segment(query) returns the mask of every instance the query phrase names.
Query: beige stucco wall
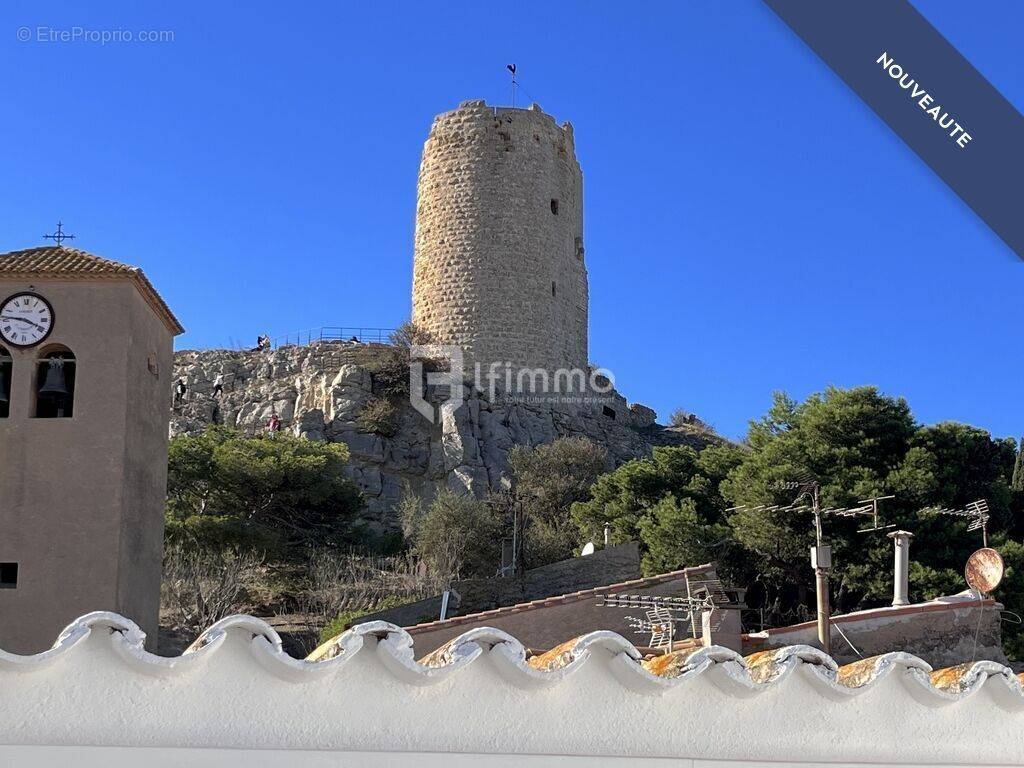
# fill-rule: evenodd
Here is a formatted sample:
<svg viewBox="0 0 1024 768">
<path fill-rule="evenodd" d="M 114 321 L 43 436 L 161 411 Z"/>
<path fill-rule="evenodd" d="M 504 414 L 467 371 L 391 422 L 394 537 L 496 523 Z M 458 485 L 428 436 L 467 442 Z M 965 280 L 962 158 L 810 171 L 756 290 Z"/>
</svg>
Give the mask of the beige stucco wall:
<svg viewBox="0 0 1024 768">
<path fill-rule="evenodd" d="M 463 347 L 468 376 L 474 364 L 509 363 L 515 368 L 587 369 L 587 281 L 583 250 L 582 175 L 575 156 L 572 125 L 561 125 L 538 108 L 524 109 L 493 108 L 474 100 L 436 118 L 424 148 L 419 175 L 414 264 L 413 320 L 433 333 L 439 342 Z M 552 213 L 551 200 L 558 200 L 558 214 Z"/>
<path fill-rule="evenodd" d="M 0 647 L 17 653 L 37 652 L 51 645 L 61 629 L 77 616 L 92 610 L 116 610 L 130 616 L 155 637 L 158 607 L 163 498 L 166 485 L 167 424 L 173 336 L 129 280 L 64 281 L 40 278 L 33 281 L 34 289 L 53 304 L 55 321 L 52 334 L 40 347 L 24 350 L 8 348 L 13 360 L 10 417 L 0 420 L 0 562 L 18 562 L 19 576 L 17 589 L 0 589 Z M 77 358 L 74 417 L 65 419 L 33 419 L 36 358 L 57 343 L 69 348 Z M 30 288 L 28 281 L 0 279 L 0 298 Z M 150 374 L 146 358 L 154 354 L 161 375 Z"/>
</svg>

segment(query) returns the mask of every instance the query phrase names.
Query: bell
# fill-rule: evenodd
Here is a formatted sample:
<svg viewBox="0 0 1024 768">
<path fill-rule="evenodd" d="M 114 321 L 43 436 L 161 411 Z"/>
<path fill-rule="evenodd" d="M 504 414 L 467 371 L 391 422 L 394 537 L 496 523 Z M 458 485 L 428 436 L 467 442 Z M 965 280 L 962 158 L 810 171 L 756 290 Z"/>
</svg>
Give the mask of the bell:
<svg viewBox="0 0 1024 768">
<path fill-rule="evenodd" d="M 64 360 L 60 358 L 52 358 L 47 362 L 49 363 L 43 385 L 39 389 L 38 393 L 40 397 L 57 398 L 67 397 L 69 393 L 66 386 L 64 371 Z"/>
</svg>

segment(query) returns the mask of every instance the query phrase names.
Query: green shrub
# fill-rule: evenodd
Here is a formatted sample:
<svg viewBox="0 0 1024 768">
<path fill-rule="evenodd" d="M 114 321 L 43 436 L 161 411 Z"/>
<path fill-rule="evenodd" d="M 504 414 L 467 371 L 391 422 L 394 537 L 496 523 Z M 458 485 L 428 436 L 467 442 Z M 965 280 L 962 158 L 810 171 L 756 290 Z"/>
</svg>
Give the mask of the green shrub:
<svg viewBox="0 0 1024 768">
<path fill-rule="evenodd" d="M 393 400 L 383 397 L 372 397 L 361 409 L 356 418 L 357 427 L 361 432 L 381 435 L 387 437 L 393 437 L 398 431 L 400 411 L 398 406 Z"/>
<path fill-rule="evenodd" d="M 407 598 L 395 595 L 385 597 L 372 607 L 348 611 L 342 613 L 332 620 L 320 631 L 319 640 L 321 644 L 349 629 L 357 619 L 367 615 L 397 607 L 411 601 Z"/>
</svg>

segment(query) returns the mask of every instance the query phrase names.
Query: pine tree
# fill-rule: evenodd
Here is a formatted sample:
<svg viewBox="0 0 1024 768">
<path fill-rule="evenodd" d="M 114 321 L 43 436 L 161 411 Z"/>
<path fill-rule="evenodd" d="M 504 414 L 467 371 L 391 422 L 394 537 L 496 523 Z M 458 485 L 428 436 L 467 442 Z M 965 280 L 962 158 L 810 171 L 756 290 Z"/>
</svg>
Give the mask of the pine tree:
<svg viewBox="0 0 1024 768">
<path fill-rule="evenodd" d="M 1019 444 L 1012 477 L 1011 482 L 1011 488 L 1015 491 L 1024 491 L 1024 437 L 1022 437 Z"/>
</svg>

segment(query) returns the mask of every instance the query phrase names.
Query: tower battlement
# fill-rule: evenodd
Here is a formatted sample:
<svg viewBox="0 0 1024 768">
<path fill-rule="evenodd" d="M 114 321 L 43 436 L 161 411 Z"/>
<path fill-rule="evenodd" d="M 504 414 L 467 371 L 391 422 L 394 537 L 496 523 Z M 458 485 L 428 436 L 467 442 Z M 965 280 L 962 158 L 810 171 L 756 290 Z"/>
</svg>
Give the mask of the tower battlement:
<svg viewBox="0 0 1024 768">
<path fill-rule="evenodd" d="M 588 292 L 583 243 L 582 176 L 575 154 L 572 124 L 559 124 L 535 104 L 526 109 L 488 106 L 483 100 L 473 100 L 435 118 L 424 147 L 419 174 L 413 285 L 413 321 L 432 333 L 439 342 L 462 347 L 467 367 L 508 364 L 515 368 L 586 369 Z"/>
</svg>

